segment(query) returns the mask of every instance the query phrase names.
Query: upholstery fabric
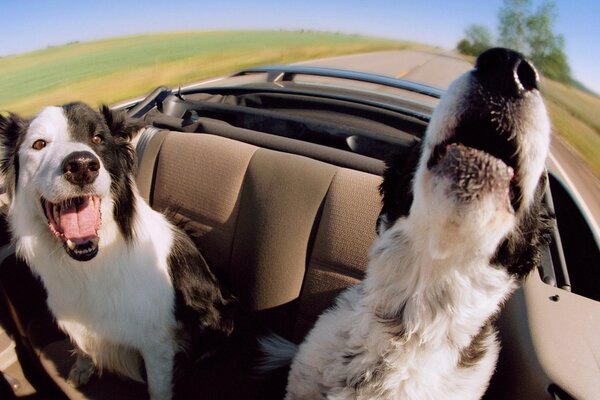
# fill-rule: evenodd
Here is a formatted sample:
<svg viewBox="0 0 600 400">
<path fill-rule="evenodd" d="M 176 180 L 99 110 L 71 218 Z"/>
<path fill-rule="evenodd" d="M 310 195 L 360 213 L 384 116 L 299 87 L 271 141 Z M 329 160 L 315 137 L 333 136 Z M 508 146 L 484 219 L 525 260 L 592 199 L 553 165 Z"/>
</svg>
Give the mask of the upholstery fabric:
<svg viewBox="0 0 600 400">
<path fill-rule="evenodd" d="M 371 174 L 340 168 L 337 172 L 327 195 L 302 291 L 298 320 L 294 333 L 294 338 L 299 341 L 310 329 L 322 311 L 332 304 L 335 297 L 345 288 L 358 282 L 363 276 L 368 260 L 368 251 L 375 237 L 376 220 L 380 211 L 380 197 L 378 191 L 381 178 Z"/>
<path fill-rule="evenodd" d="M 159 210 L 166 210 L 168 215 L 179 217 L 185 228 L 193 232 L 195 241 L 199 244 L 204 255 L 211 268 L 226 270 L 230 264 L 230 252 L 239 206 L 239 200 L 242 184 L 249 162 L 257 147 L 217 136 L 181 133 L 169 134 L 161 148 L 155 180 L 152 206 Z"/>
</svg>

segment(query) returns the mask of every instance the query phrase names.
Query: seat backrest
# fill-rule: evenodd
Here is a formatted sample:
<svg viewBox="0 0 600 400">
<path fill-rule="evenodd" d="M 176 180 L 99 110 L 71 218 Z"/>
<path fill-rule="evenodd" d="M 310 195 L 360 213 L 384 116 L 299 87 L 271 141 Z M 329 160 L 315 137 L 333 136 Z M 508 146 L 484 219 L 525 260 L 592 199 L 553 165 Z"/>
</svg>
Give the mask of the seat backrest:
<svg viewBox="0 0 600 400">
<path fill-rule="evenodd" d="M 375 235 L 375 222 L 381 205 L 377 187 L 381 179 L 376 175 L 340 167 L 306 157 L 267 149 L 215 135 L 171 132 L 165 136 L 154 168 L 139 174 L 152 174 L 151 206 L 159 210 L 166 210 L 183 223 L 192 234 L 209 263 L 242 302 L 253 310 L 267 327 L 289 337 L 300 339 L 310 329 L 316 318 L 342 289 L 356 282 L 362 277 L 367 260 L 368 249 Z"/>
<path fill-rule="evenodd" d="M 294 339 L 299 340 L 306 335 L 322 311 L 330 306 L 335 298 L 343 289 L 358 282 L 363 277 L 367 262 L 368 251 L 375 237 L 375 225 L 381 206 L 378 188 L 381 177 L 344 168 L 337 168 L 325 200 L 314 243 L 308 264 L 300 300 L 300 307 L 294 332 Z"/>
</svg>

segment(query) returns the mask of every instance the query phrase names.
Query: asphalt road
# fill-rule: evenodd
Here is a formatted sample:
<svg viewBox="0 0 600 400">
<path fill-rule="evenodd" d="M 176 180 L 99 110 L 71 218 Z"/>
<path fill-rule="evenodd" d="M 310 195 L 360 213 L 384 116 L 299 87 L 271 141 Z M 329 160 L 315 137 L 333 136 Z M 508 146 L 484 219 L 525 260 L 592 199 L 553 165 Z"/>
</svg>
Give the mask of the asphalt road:
<svg viewBox="0 0 600 400">
<path fill-rule="evenodd" d="M 459 75 L 471 69 L 472 65 L 461 58 L 451 53 L 440 54 L 413 50 L 403 50 L 399 51 L 389 51 L 345 56 L 309 61 L 298 64 L 305 65 L 356 70 L 410 80 L 445 89 Z"/>
<path fill-rule="evenodd" d="M 444 89 L 458 76 L 472 68 L 471 64 L 455 54 L 447 52 L 443 54 L 412 50 L 399 50 L 337 57 L 304 62 L 298 64 L 305 65 L 356 70 L 405 79 Z M 600 178 L 594 175 L 592 171 L 573 149 L 560 136 L 555 134 L 552 139 L 550 156 L 548 160 L 548 167 L 567 185 L 587 215 L 591 216 L 590 224 L 595 224 L 596 232 L 600 232 Z"/>
</svg>

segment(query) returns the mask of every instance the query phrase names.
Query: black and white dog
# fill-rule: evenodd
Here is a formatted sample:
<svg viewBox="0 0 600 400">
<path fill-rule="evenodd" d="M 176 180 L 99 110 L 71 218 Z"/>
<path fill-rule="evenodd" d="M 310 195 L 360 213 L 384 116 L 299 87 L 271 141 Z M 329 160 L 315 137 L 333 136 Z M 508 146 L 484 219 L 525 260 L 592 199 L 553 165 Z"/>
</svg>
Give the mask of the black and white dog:
<svg viewBox="0 0 600 400">
<path fill-rule="evenodd" d="M 141 129 L 139 125 L 104 107 L 98 112 L 79 102 L 57 107 L 48 107 L 29 122 L 15 115 L 0 117 L 0 166 L 10 198 L 8 217 L 18 254 L 41 279 L 47 291 L 47 302 L 59 326 L 68 334 L 78 350 L 78 356 L 68 378 L 76 387 L 87 383 L 95 369 L 113 371 L 138 381 L 147 380 L 151 399 L 169 399 L 172 395 L 174 357 L 182 352 L 195 359 L 207 357 L 229 336 L 233 328 L 230 309 L 234 299 L 223 292 L 195 246 L 183 232 L 168 222 L 164 215 L 151 209 L 139 195 L 134 181 L 135 155 L 130 140 Z"/>
<path fill-rule="evenodd" d="M 521 54 L 505 49 L 492 49 L 479 56 L 474 69 L 456 80 L 442 98 L 433 115 L 413 166 L 402 172 L 397 160 L 388 166 L 382 185 L 383 207 L 378 226 L 378 236 L 372 246 L 366 276 L 362 283 L 347 290 L 338 297 L 335 305 L 321 316 L 293 358 L 287 388 L 287 399 L 477 399 L 484 394 L 496 364 L 499 348 L 492 321 L 503 303 L 521 280 L 540 263 L 542 245 L 549 233 L 550 217 L 542 203 L 545 184 L 544 166 L 549 147 L 550 125 L 538 88 L 538 75 L 533 66 Z M 274 365 L 297 350 L 280 339 L 270 338 L 262 342 Z M 407 198 L 405 187 L 413 188 Z"/>
</svg>

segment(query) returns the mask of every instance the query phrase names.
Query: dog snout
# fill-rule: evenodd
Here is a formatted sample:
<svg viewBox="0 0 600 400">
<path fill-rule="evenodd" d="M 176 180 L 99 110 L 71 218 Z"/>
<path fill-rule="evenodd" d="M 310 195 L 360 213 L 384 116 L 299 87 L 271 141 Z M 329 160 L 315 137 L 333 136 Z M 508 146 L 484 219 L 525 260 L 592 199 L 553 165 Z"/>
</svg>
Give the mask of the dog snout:
<svg viewBox="0 0 600 400">
<path fill-rule="evenodd" d="M 476 72 L 484 86 L 493 91 L 497 91 L 501 94 L 506 95 L 519 95 L 532 90 L 539 88 L 539 75 L 533 64 L 520 53 L 506 48 L 493 48 L 482 53 L 477 59 L 475 68 Z"/>
<path fill-rule="evenodd" d="M 81 151 L 77 152 L 73 152 L 63 160 L 62 168 L 65 179 L 69 182 L 75 185 L 82 186 L 93 183 L 98 176 L 100 167 L 100 163 L 97 157 L 87 151 Z"/>
</svg>

